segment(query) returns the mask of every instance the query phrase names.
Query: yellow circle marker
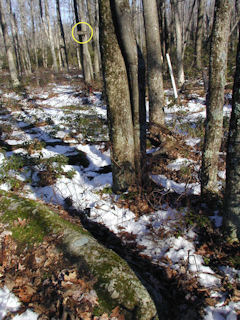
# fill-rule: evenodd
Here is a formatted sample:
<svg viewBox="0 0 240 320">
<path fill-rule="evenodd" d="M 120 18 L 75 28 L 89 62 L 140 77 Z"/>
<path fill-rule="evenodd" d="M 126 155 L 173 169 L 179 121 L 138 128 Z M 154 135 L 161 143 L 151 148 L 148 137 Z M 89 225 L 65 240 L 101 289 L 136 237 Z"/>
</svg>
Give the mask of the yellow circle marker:
<svg viewBox="0 0 240 320">
<path fill-rule="evenodd" d="M 93 29 L 90 24 L 89 24 L 85 22 L 79 22 L 75 24 L 72 29 L 72 37 L 74 40 L 76 42 L 80 44 L 85 44 L 87 43 L 92 39 L 93 35 Z M 80 24 L 85 24 L 91 29 L 91 33 L 90 37 L 87 41 L 81 42 L 76 39 L 74 35 L 74 31 L 77 25 L 79 25 Z"/>
</svg>

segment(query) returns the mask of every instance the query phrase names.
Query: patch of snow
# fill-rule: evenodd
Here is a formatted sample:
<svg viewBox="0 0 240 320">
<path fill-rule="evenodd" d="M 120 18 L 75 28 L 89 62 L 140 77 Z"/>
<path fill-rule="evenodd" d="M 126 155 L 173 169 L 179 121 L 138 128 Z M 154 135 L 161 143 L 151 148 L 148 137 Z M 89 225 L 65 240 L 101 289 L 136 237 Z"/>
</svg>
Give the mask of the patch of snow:
<svg viewBox="0 0 240 320">
<path fill-rule="evenodd" d="M 162 175 L 150 175 L 151 179 L 156 183 L 162 186 L 167 190 L 171 191 L 175 191 L 176 193 L 181 194 L 186 192 L 190 194 L 196 194 L 196 195 L 200 194 L 200 184 L 198 183 L 184 184 L 186 183 L 178 183 L 174 181 L 167 178 L 166 176 Z"/>
<path fill-rule="evenodd" d="M 14 294 L 10 292 L 8 288 L 6 286 L 0 289 L 0 320 L 4 319 L 8 312 L 13 312 L 17 311 L 20 307 L 21 304 L 20 304 L 19 300 Z"/>
<path fill-rule="evenodd" d="M 201 139 L 199 138 L 187 138 L 186 140 L 185 138 L 185 143 L 190 146 L 194 147 L 195 145 L 200 143 L 201 141 Z"/>
</svg>

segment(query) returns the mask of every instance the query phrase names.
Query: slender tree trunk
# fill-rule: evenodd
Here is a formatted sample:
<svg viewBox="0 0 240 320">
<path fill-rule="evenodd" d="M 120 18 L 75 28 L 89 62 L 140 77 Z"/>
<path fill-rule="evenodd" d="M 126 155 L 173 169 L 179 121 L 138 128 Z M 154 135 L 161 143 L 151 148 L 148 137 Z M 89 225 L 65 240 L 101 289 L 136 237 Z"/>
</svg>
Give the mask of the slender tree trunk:
<svg viewBox="0 0 240 320">
<path fill-rule="evenodd" d="M 67 70 L 69 71 L 68 58 L 66 45 L 65 38 L 64 30 L 62 22 L 60 7 L 59 0 L 56 0 L 56 5 L 58 21 L 59 28 L 61 37 L 60 38 L 60 44 L 61 56 L 63 59 L 63 67 L 68 69 Z"/>
<path fill-rule="evenodd" d="M 24 58 L 26 63 L 27 69 L 27 73 L 29 76 L 32 72 L 32 66 L 30 54 L 30 45 L 28 37 L 27 39 L 27 34 L 26 21 L 24 18 L 24 17 L 26 14 L 24 6 L 24 3 L 21 1 L 23 0 L 18 0 L 18 2 L 20 10 L 20 18 L 22 31 L 23 37 L 22 42 L 22 46 L 24 53 Z"/>
<path fill-rule="evenodd" d="M 91 1 L 93 2 L 87 1 L 88 14 L 89 16 L 90 23 L 94 30 L 92 43 L 93 45 L 93 69 L 94 77 L 95 79 L 99 79 L 100 75 L 100 57 L 99 38 L 99 10 L 98 1 L 96 0 Z"/>
<path fill-rule="evenodd" d="M 175 24 L 176 42 L 177 65 L 177 69 L 178 77 L 177 75 L 178 83 L 179 87 L 180 87 L 184 84 L 185 80 L 184 72 L 183 57 L 184 51 L 183 42 L 182 29 L 180 21 L 180 2 L 177 0 L 171 0 L 171 4 L 173 9 L 174 15 Z"/>
<path fill-rule="evenodd" d="M 44 0 L 45 8 L 45 15 L 47 22 L 46 32 L 48 36 L 51 52 L 53 60 L 53 68 L 56 73 L 58 70 L 57 59 L 55 49 L 53 34 L 52 28 L 50 20 L 48 4 L 48 0 Z"/>
<path fill-rule="evenodd" d="M 32 37 L 34 49 L 35 63 L 35 67 L 37 71 L 39 66 L 38 57 L 38 42 L 36 38 L 36 24 L 35 20 L 36 16 L 34 13 L 33 2 L 32 0 L 29 0 L 29 3 L 31 15 L 32 33 Z"/>
<path fill-rule="evenodd" d="M 99 0 L 100 16 L 100 40 L 103 68 L 103 72 L 105 88 L 107 98 L 109 126 L 110 130 L 111 152 L 113 179 L 113 188 L 114 192 L 122 191 L 128 189 L 129 186 L 136 183 L 135 168 L 134 145 L 134 132 L 132 119 L 131 104 L 128 82 L 128 78 L 124 61 L 115 32 L 110 4 L 110 0 Z"/>
<path fill-rule="evenodd" d="M 91 80 L 92 80 L 93 76 L 92 64 L 90 55 L 88 49 L 88 44 L 83 44 L 85 45 L 80 44 L 80 50 L 81 62 L 83 74 L 84 79 L 87 84 L 90 84 Z M 75 16 L 76 23 L 80 22 L 79 21 L 79 20 L 78 5 L 77 0 L 73 0 Z M 77 31 L 80 32 L 85 32 L 86 30 L 86 25 L 82 24 L 77 26 Z M 78 36 L 80 42 L 83 42 L 87 40 L 87 36 L 82 36 L 82 38 L 79 34 L 79 38 Z M 81 1 L 78 3 L 82 6 L 79 8 L 81 12 L 82 13 L 83 13 L 82 8 L 83 10 Z"/>
<path fill-rule="evenodd" d="M 209 78 L 209 87 L 207 97 L 207 115 L 205 131 L 205 137 L 203 153 L 201 179 L 201 186 L 202 194 L 207 193 L 214 193 L 218 192 L 218 185 L 217 181 L 218 165 L 219 152 L 221 144 L 222 138 L 223 113 L 224 97 L 224 90 L 226 78 L 227 57 L 228 49 L 228 42 L 230 27 L 231 0 L 216 0 L 215 5 L 215 10 L 210 53 Z"/>
<path fill-rule="evenodd" d="M 142 174 L 143 162 L 142 160 L 145 154 L 146 122 L 145 97 L 145 91 L 144 89 L 145 85 L 144 80 L 145 76 L 143 60 L 137 46 L 132 20 L 130 8 L 128 0 L 113 0 L 112 8 L 114 13 L 114 19 L 116 23 L 115 28 L 117 36 L 125 63 L 127 71 L 130 95 L 134 134 L 134 143 L 135 165 L 137 181 L 138 185 L 142 185 Z M 140 117 L 145 114 L 145 119 Z"/>
<path fill-rule="evenodd" d="M 0 71 L 2 71 L 3 63 L 3 61 L 4 51 L 2 47 L 0 47 Z M 1 25 L 0 27 L 0 39 L 1 43 L 4 43 L 2 31 Z"/>
<path fill-rule="evenodd" d="M 8 64 L 11 78 L 13 86 L 16 87 L 20 85 L 19 78 L 18 80 L 18 75 L 16 66 L 13 52 L 10 40 L 7 29 L 7 25 L 5 21 L 5 17 L 4 15 L 3 8 L 1 0 L 0 1 L 0 26 L 2 30 L 2 32 L 4 43 L 5 48 L 8 61 Z"/>
<path fill-rule="evenodd" d="M 11 0 L 7 0 L 7 8 L 10 19 L 9 20 L 11 30 L 13 41 L 14 48 L 16 59 L 16 66 L 19 73 L 20 74 L 22 74 L 23 70 L 22 69 L 21 58 L 19 40 L 17 31 L 16 20 L 15 15 L 12 10 L 12 5 Z"/>
<path fill-rule="evenodd" d="M 204 12 L 205 8 L 206 0 L 198 0 L 198 12 L 197 29 L 196 33 L 195 52 L 195 63 L 196 67 L 200 70 L 202 67 L 202 46 L 203 30 Z"/>
<path fill-rule="evenodd" d="M 228 234 L 231 239 L 240 241 L 240 143 L 239 145 L 240 137 L 240 32 L 239 35 L 239 40 L 237 52 L 235 77 L 233 90 L 233 94 L 232 111 L 229 131 L 228 142 L 227 160 L 226 167 L 226 180 L 225 197 L 224 220 L 224 224 L 225 228 L 231 230 L 228 230 Z"/>
<path fill-rule="evenodd" d="M 81 55 L 79 45 L 76 49 L 77 54 L 77 58 L 79 70 L 83 71 L 82 70 L 81 59 Z"/>
<path fill-rule="evenodd" d="M 164 92 L 163 88 L 162 67 L 162 56 L 160 38 L 160 34 L 158 17 L 157 6 L 156 0 L 143 0 L 143 8 L 145 27 L 146 36 L 147 52 L 147 74 L 149 97 L 149 117 L 150 125 L 155 124 L 164 125 L 165 122 L 164 117 L 164 113 L 163 109 L 164 105 Z"/>
</svg>

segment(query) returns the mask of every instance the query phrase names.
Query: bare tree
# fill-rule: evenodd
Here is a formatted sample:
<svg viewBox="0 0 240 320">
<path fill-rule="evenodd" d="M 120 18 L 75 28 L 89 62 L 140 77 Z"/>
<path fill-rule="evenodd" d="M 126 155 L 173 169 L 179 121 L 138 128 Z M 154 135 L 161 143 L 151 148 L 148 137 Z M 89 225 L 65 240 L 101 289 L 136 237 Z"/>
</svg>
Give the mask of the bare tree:
<svg viewBox="0 0 240 320">
<path fill-rule="evenodd" d="M 49 12 L 48 0 L 44 0 L 45 16 L 46 20 L 45 27 L 45 31 L 48 37 L 50 47 L 53 60 L 53 67 L 54 71 L 58 72 L 57 56 L 56 58 L 55 45 L 53 35 L 52 25 L 51 24 Z"/>
<path fill-rule="evenodd" d="M 56 6 L 57 14 L 58 24 L 60 32 L 60 41 L 59 39 L 60 45 L 60 49 L 61 59 L 63 64 L 63 68 L 67 68 L 67 70 L 69 70 L 68 59 L 66 44 L 64 30 L 62 22 L 60 7 L 59 0 L 56 0 Z"/>
<path fill-rule="evenodd" d="M 16 66 L 14 56 L 12 47 L 10 39 L 8 34 L 6 20 L 5 22 L 5 17 L 3 9 L 2 0 L 0 0 L 0 25 L 2 32 L 4 43 L 6 54 L 7 56 L 9 69 L 12 82 L 13 86 L 16 87 L 20 85 Z"/>
<path fill-rule="evenodd" d="M 176 46 L 177 66 L 178 77 L 177 75 L 178 82 L 178 84 L 181 88 L 185 81 L 184 68 L 183 62 L 184 50 L 183 44 L 184 46 L 183 40 L 182 29 L 180 17 L 180 10 L 181 12 L 180 5 L 181 5 L 180 1 L 176 0 L 171 0 L 171 3 L 174 16 L 174 20 L 176 37 Z"/>
<path fill-rule="evenodd" d="M 201 69 L 202 65 L 202 49 L 203 31 L 204 13 L 205 6 L 206 2 L 206 0 L 198 0 L 198 8 L 197 27 L 196 35 L 195 50 L 195 64 L 198 69 Z"/>
<path fill-rule="evenodd" d="M 239 145 L 240 137 L 240 32 L 237 52 L 235 77 L 233 91 L 232 110 L 231 117 L 228 140 L 228 146 L 226 168 L 226 176 L 225 199 L 224 218 L 224 222 L 225 228 L 229 228 L 228 235 L 231 240 L 235 240 L 240 241 L 240 143 Z"/>
<path fill-rule="evenodd" d="M 134 138 L 131 107 L 130 95 L 128 83 L 128 79 L 124 59 L 121 52 L 115 32 L 110 4 L 110 0 L 99 0 L 100 18 L 100 44 L 103 67 L 104 82 L 107 99 L 109 125 L 110 127 L 111 154 L 113 177 L 113 188 L 114 192 L 125 190 L 131 185 L 136 183 L 134 151 Z"/>
<path fill-rule="evenodd" d="M 145 80 L 144 82 L 145 75 L 144 60 L 137 46 L 132 19 L 131 13 L 128 0 L 113 0 L 112 11 L 115 18 L 115 30 L 119 41 L 122 54 L 125 62 L 128 78 L 132 116 L 134 132 L 134 148 L 135 166 L 137 182 L 140 186 L 142 183 L 142 169 L 143 165 L 142 158 L 145 153 L 145 135 L 146 129 L 145 125 L 146 121 L 145 100 Z"/>
<path fill-rule="evenodd" d="M 150 125 L 155 124 L 164 125 L 165 122 L 164 117 L 164 113 L 163 109 L 164 105 L 164 92 L 163 88 L 162 67 L 162 57 L 159 26 L 157 6 L 156 0 L 143 0 L 144 16 L 147 50 L 147 75 L 149 95 L 149 117 Z"/>
<path fill-rule="evenodd" d="M 94 53 L 93 62 L 94 79 L 99 79 L 100 75 L 100 56 L 99 37 L 99 11 L 98 0 L 93 0 L 92 2 L 88 1 L 87 2 L 89 18 L 91 26 L 94 28 L 93 39 L 93 55 Z"/>
<path fill-rule="evenodd" d="M 82 69 L 84 80 L 88 85 L 91 81 L 93 77 L 93 71 L 91 59 L 88 49 L 88 44 L 84 44 L 83 46 L 81 43 L 80 48 L 80 54 Z M 83 42 L 87 40 L 86 26 L 85 24 L 81 24 L 77 26 L 77 27 L 79 42 Z M 77 0 L 73 0 L 74 7 L 75 19 L 76 23 L 80 22 L 79 21 L 79 15 L 78 4 Z M 82 14 L 83 14 L 83 9 L 81 1 L 79 2 L 80 6 L 79 8 Z"/>
<path fill-rule="evenodd" d="M 215 10 L 213 27 L 210 53 L 209 76 L 209 87 L 207 97 L 207 115 L 205 131 L 205 138 L 204 143 L 202 164 L 201 181 L 201 186 L 202 194 L 207 193 L 214 193 L 218 192 L 217 177 L 219 152 L 221 144 L 222 138 L 223 112 L 224 98 L 224 90 L 226 78 L 226 72 L 228 48 L 228 41 L 230 29 L 230 16 L 232 5 L 232 0 L 216 0 L 215 5 Z"/>
<path fill-rule="evenodd" d="M 26 67 L 26 71 L 28 75 L 32 73 L 32 66 L 30 52 L 30 40 L 28 36 L 27 23 L 25 18 L 27 14 L 26 12 L 26 8 L 22 0 L 18 0 L 19 9 L 20 13 L 20 17 L 22 33 L 23 37 L 22 42 L 22 48 L 24 53 L 23 58 L 25 59 Z"/>
</svg>

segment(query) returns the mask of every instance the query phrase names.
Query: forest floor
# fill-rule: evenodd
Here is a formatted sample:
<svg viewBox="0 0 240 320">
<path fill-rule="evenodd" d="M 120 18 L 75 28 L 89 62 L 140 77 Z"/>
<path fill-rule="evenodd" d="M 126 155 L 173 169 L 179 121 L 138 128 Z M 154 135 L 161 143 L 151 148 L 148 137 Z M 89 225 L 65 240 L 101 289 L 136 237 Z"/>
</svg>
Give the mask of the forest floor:
<svg viewBox="0 0 240 320">
<path fill-rule="evenodd" d="M 163 154 L 160 146 L 147 143 L 146 169 L 152 182 L 139 195 L 134 187 L 128 192 L 121 195 L 113 194 L 111 189 L 112 177 L 107 122 L 107 110 L 99 88 L 85 88 L 79 74 L 74 71 L 68 74 L 59 74 L 52 78 L 50 73 L 43 73 L 38 84 L 34 86 L 34 78 L 26 87 L 14 92 L 4 84 L 8 76 L 2 75 L 0 90 L 0 152 L 0 189 L 14 192 L 25 197 L 43 201 L 65 211 L 65 215 L 72 215 L 77 222 L 78 212 L 83 216 L 86 227 L 94 222 L 93 234 L 104 232 L 101 227 L 106 228 L 120 240 L 121 244 L 143 259 L 147 259 L 153 267 L 165 270 L 166 280 L 171 292 L 172 304 L 181 303 L 182 315 L 172 313 L 171 319 L 195 319 L 196 316 L 187 315 L 189 305 L 199 315 L 198 319 L 213 320 L 237 320 L 240 316 L 240 252 L 238 244 L 224 243 L 221 232 L 221 218 L 222 191 L 225 179 L 226 142 L 229 118 L 231 110 L 231 93 L 226 91 L 224 111 L 224 134 L 219 163 L 219 197 L 209 202 L 202 202 L 200 195 L 199 171 L 206 113 L 204 93 L 201 81 L 190 86 L 180 97 L 178 102 L 174 101 L 171 90 L 165 90 L 166 104 L 165 110 L 167 126 L 174 132 L 181 148 L 172 147 Z M 66 297 L 63 281 L 72 281 L 73 286 L 81 284 L 82 306 L 87 307 L 76 311 L 76 316 L 86 319 L 123 319 L 116 308 L 111 314 L 93 318 L 91 305 L 96 303 L 91 280 L 79 278 L 74 266 L 59 256 L 53 264 L 54 244 L 57 239 L 46 239 L 40 246 L 28 249 L 19 256 L 17 252 L 18 239 L 0 223 L 0 241 L 2 253 L 0 266 L 0 319 L 6 319 L 15 313 L 14 319 L 37 319 L 38 314 L 49 316 L 46 306 L 46 298 L 57 292 L 53 306 L 56 317 L 60 319 L 59 306 Z M 20 218 L 14 223 L 22 225 L 23 231 L 28 223 Z M 175 296 L 173 288 L 181 288 L 181 297 Z M 43 286 L 47 293 L 45 297 L 40 291 Z M 51 286 L 47 275 L 51 274 Z M 75 300 L 71 295 L 71 307 Z M 56 261 L 59 268 L 53 268 Z M 57 280 L 61 274 L 61 284 Z M 60 316 L 64 318 L 64 309 Z"/>
</svg>

